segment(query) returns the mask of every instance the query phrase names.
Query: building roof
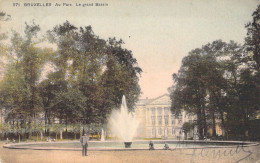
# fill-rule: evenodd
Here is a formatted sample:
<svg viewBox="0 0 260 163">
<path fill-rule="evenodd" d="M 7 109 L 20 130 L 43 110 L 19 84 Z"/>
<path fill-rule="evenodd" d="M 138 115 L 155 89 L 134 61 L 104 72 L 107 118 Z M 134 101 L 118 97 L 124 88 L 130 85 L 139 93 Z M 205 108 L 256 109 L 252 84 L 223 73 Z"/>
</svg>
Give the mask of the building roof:
<svg viewBox="0 0 260 163">
<path fill-rule="evenodd" d="M 138 106 L 142 106 L 147 104 L 154 99 L 139 99 L 136 104 Z"/>
<path fill-rule="evenodd" d="M 153 105 L 170 105 L 171 103 L 170 98 L 168 94 L 165 94 L 163 95 L 153 99 L 140 99 L 136 104 L 136 106 Z"/>
</svg>

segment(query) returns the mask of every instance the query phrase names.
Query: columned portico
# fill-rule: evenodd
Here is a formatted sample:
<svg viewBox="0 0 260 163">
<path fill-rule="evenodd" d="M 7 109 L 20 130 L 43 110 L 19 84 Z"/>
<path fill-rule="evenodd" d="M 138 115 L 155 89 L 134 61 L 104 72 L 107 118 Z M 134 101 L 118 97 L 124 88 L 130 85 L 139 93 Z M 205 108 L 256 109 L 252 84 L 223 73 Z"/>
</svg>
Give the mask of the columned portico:
<svg viewBox="0 0 260 163">
<path fill-rule="evenodd" d="M 142 138 L 151 138 L 176 139 L 180 137 L 184 137 L 184 134 L 181 129 L 184 122 L 189 122 L 187 121 L 193 120 L 193 117 L 188 117 L 184 111 L 178 116 L 177 117 L 171 113 L 170 106 L 171 108 L 171 102 L 170 98 L 168 94 L 164 94 L 164 95 L 157 97 L 159 98 L 151 99 L 143 99 L 138 102 L 135 109 L 137 118 L 140 122 L 139 128 L 137 133 L 137 137 Z"/>
</svg>

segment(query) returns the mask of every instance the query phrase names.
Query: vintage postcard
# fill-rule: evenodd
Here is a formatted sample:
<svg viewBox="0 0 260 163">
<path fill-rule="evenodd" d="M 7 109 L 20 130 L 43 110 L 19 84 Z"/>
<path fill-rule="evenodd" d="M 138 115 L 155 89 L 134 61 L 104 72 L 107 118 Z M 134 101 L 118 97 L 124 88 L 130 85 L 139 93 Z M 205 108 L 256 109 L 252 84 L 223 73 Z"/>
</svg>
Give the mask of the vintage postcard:
<svg viewBox="0 0 260 163">
<path fill-rule="evenodd" d="M 33 162 L 134 162 L 249 162 L 260 163 L 260 80 L 260 0 L 219 0 L 215 1 L 205 0 L 8 0 L 0 0 L 0 163 Z"/>
</svg>

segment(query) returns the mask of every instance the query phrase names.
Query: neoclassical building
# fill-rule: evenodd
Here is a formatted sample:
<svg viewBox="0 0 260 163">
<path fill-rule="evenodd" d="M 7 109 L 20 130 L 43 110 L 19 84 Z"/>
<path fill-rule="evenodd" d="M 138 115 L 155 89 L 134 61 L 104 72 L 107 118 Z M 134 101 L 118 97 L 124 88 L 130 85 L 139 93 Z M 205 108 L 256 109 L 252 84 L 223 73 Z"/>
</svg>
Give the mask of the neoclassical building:
<svg viewBox="0 0 260 163">
<path fill-rule="evenodd" d="M 170 106 L 171 108 L 171 102 L 170 97 L 167 93 L 163 95 L 158 97 L 154 99 L 140 99 L 136 105 L 135 112 L 136 117 L 139 121 L 140 122 L 136 137 L 143 138 L 150 138 L 177 139 L 180 135 L 180 137 L 184 137 L 184 134 L 181 129 L 184 122 L 194 121 L 194 117 L 190 116 L 187 115 L 184 110 L 178 117 L 177 115 L 177 117 L 171 113 Z"/>
</svg>

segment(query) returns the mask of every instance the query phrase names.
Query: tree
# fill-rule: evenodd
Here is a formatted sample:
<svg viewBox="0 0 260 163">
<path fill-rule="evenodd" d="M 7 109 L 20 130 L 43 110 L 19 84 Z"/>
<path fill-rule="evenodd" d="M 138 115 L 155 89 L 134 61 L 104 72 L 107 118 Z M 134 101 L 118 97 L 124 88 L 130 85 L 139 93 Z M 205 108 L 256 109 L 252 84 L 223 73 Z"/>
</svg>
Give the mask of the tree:
<svg viewBox="0 0 260 163">
<path fill-rule="evenodd" d="M 199 49 L 196 49 L 191 52 L 189 56 L 185 57 L 182 62 L 182 66 L 179 71 L 178 74 L 174 74 L 173 77 L 176 84 L 174 90 L 171 95 L 172 105 L 171 109 L 174 114 L 178 115 L 182 108 L 189 113 L 197 115 L 197 122 L 199 134 L 199 138 L 202 139 L 206 133 L 207 129 L 206 121 L 205 108 L 205 102 L 206 92 L 205 83 L 203 83 L 203 75 L 207 69 L 204 66 L 203 68 L 202 59 L 204 57 L 199 54 L 203 51 Z"/>
<path fill-rule="evenodd" d="M 23 124 L 25 123 L 21 124 L 21 122 L 17 121 L 15 126 L 14 127 L 14 134 L 15 132 L 18 136 L 18 141 L 20 144 L 21 136 L 22 135 L 26 132 L 26 125 Z"/>
<path fill-rule="evenodd" d="M 56 123 L 52 124 L 52 127 L 51 127 L 54 132 L 55 132 L 56 136 L 56 140 L 58 140 L 58 133 L 60 133 L 60 139 L 62 139 L 62 132 L 64 129 L 65 128 L 63 124 Z"/>
<path fill-rule="evenodd" d="M 171 95 L 172 103 L 172 111 L 177 114 L 182 109 L 186 110 L 189 113 L 196 114 L 200 139 L 202 139 L 207 130 L 207 126 L 212 126 L 213 132 L 213 136 L 216 136 L 216 119 L 220 119 L 223 135 L 226 133 L 237 138 L 241 136 L 246 137 L 249 127 L 249 120 L 254 118 L 259 107 L 257 83 L 257 72 L 254 70 L 252 61 L 247 54 L 244 47 L 232 41 L 228 43 L 218 40 L 204 46 L 200 49 L 192 50 L 188 56 L 183 59 L 183 62 L 178 74 L 174 74 L 175 85 Z M 240 130 L 236 129 L 240 126 Z"/>
<path fill-rule="evenodd" d="M 44 125 L 38 120 L 37 122 L 37 120 L 33 120 L 31 125 L 32 127 L 31 126 L 32 132 L 36 133 L 37 137 L 36 141 L 37 140 L 38 142 L 38 137 L 40 133 L 41 135 L 44 129 Z"/>
<path fill-rule="evenodd" d="M 185 122 L 182 127 L 182 129 L 185 135 L 185 140 L 187 140 L 187 135 L 190 131 L 194 129 L 194 123 L 189 122 Z"/>
<path fill-rule="evenodd" d="M 17 32 L 13 32 L 13 35 L 11 39 L 12 44 L 9 52 L 8 53 L 8 63 L 7 72 L 1 84 L 0 90 L 3 94 L 2 99 L 2 106 L 8 110 L 10 114 L 7 118 L 13 120 L 17 118 L 22 119 L 21 125 L 28 123 L 29 128 L 33 118 L 40 112 L 42 107 L 41 98 L 39 95 L 38 87 L 38 83 L 40 75 L 41 69 L 45 60 L 45 57 L 48 56 L 51 50 L 47 48 L 40 48 L 36 46 L 39 42 L 37 40 L 36 36 L 40 29 L 38 25 L 35 24 L 29 25 L 26 23 L 25 33 L 25 37 L 23 37 L 19 34 Z M 29 129 L 29 136 L 31 130 Z"/>
<path fill-rule="evenodd" d="M 7 33 L 0 33 L 0 65 L 1 63 L 0 72 L 0 80 L 4 75 L 5 71 L 6 59 L 8 56 L 8 54 L 9 46 L 4 43 L 3 40 L 6 40 L 8 38 Z M 2 11 L 0 11 L 0 21 L 1 25 L 0 26 L 0 30 L 3 31 L 1 30 L 2 26 L 1 28 L 2 23 L 4 23 L 6 21 L 10 20 L 11 16 Z"/>
<path fill-rule="evenodd" d="M 243 103 L 247 106 L 245 112 L 246 113 L 244 118 L 248 122 L 249 119 L 253 120 L 256 116 L 256 113 L 259 112 L 260 104 L 260 5 L 258 5 L 256 10 L 252 13 L 253 20 L 247 24 L 246 25 L 247 31 L 247 35 L 245 39 L 246 55 L 246 57 L 249 68 L 248 70 L 244 71 L 241 77 L 245 84 L 242 88 L 242 92 L 245 93 L 242 97 L 243 99 Z"/>
<path fill-rule="evenodd" d="M 205 45 L 200 49 L 196 49 L 191 51 L 188 56 L 183 59 L 181 68 L 178 73 L 173 75 L 173 76 L 175 82 L 174 89 L 171 95 L 172 103 L 172 109 L 173 113 L 178 114 L 183 109 L 189 113 L 197 115 L 197 122 L 199 133 L 199 138 L 202 139 L 207 135 L 207 128 L 210 118 L 212 121 L 213 131 L 213 135 L 217 134 L 216 133 L 215 124 L 215 119 L 219 114 L 222 120 L 222 124 L 224 124 L 224 120 L 223 117 L 224 113 L 222 105 L 222 100 L 223 98 L 221 93 L 226 86 L 224 76 L 223 78 L 224 71 L 219 57 L 221 57 L 225 54 L 225 50 L 226 44 L 220 40 L 218 40 L 206 45 Z"/>
<path fill-rule="evenodd" d="M 72 127 L 73 128 L 74 138 L 76 141 L 77 137 L 77 133 L 80 133 L 81 132 L 81 128 L 80 124 L 76 123 L 74 123 Z"/>
<path fill-rule="evenodd" d="M 0 133 L 4 135 L 3 137 L 6 138 L 8 133 L 11 133 L 12 128 L 10 124 L 6 123 L 1 123 L 0 126 Z"/>
<path fill-rule="evenodd" d="M 95 123 L 99 124 L 106 124 L 106 119 L 112 109 L 120 106 L 122 95 L 127 96 L 129 110 L 133 110 L 134 105 L 137 100 L 140 93 L 140 88 L 138 84 L 139 76 L 142 70 L 138 66 L 137 61 L 133 56 L 132 52 L 122 47 L 123 41 L 109 38 L 107 41 L 98 37 L 93 31 L 91 26 L 77 28 L 67 21 L 64 24 L 55 26 L 53 29 L 47 32 L 46 36 L 51 44 L 58 46 L 55 51 L 50 48 L 39 48 L 38 44 L 43 41 L 36 35 L 40 31 L 40 27 L 34 23 L 30 25 L 26 24 L 24 36 L 14 31 L 11 40 L 11 46 L 7 53 L 8 63 L 5 75 L 3 79 L 0 83 L 0 94 L 1 92 L 0 103 L 7 111 L 8 115 L 5 120 L 21 126 L 28 125 L 26 131 L 30 136 L 34 124 L 33 119 L 39 119 L 41 113 L 44 112 L 45 126 L 45 131 L 49 132 L 49 126 L 58 118 L 60 124 L 64 124 L 68 125 L 80 121 L 85 125 Z M 54 65 L 55 70 L 47 75 L 46 79 L 41 78 L 41 73 L 45 64 Z M 18 124 L 14 119 L 21 119 Z"/>
<path fill-rule="evenodd" d="M 246 46 L 248 53 L 248 55 L 251 55 L 250 51 L 251 52 L 253 53 L 253 60 L 255 61 L 256 65 L 255 64 L 255 68 L 259 73 L 260 67 L 260 6 L 259 4 L 257 8 L 252 15 L 253 17 L 253 21 L 248 23 L 245 27 L 247 28 L 247 37 L 245 38 Z"/>
<path fill-rule="evenodd" d="M 86 99 L 82 92 L 76 89 L 68 88 L 68 90 L 64 90 L 64 92 L 60 92 L 56 94 L 55 99 L 56 97 L 54 105 L 52 107 L 55 111 L 53 112 L 57 115 L 56 117 L 65 121 L 66 129 L 66 133 L 67 131 L 67 127 L 69 123 L 74 123 L 77 119 L 78 118 L 83 118 L 82 113 L 86 103 Z"/>
<path fill-rule="evenodd" d="M 133 58 L 131 51 L 122 48 L 123 40 L 117 41 L 114 39 L 110 39 L 106 41 L 95 35 L 91 26 L 83 27 L 78 28 L 70 24 L 67 20 L 64 24 L 56 26 L 52 30 L 48 32 L 48 36 L 51 42 L 57 45 L 58 49 L 54 57 L 53 62 L 57 67 L 57 71 L 52 74 L 52 83 L 61 86 L 57 91 L 55 96 L 63 93 L 58 93 L 70 90 L 79 90 L 82 94 L 82 98 L 85 97 L 85 106 L 77 109 L 82 113 L 77 117 L 81 120 L 84 116 L 84 123 L 89 124 L 94 122 L 99 123 L 106 123 L 106 116 L 111 113 L 112 108 L 118 107 L 121 102 L 122 95 L 125 94 L 129 101 L 129 106 L 131 109 L 137 100 L 140 93 L 140 89 L 138 83 L 138 78 L 137 74 L 141 73 L 141 69 L 137 66 L 137 62 L 135 58 Z M 68 110 L 75 109 L 76 108 L 72 108 Z"/>
</svg>

